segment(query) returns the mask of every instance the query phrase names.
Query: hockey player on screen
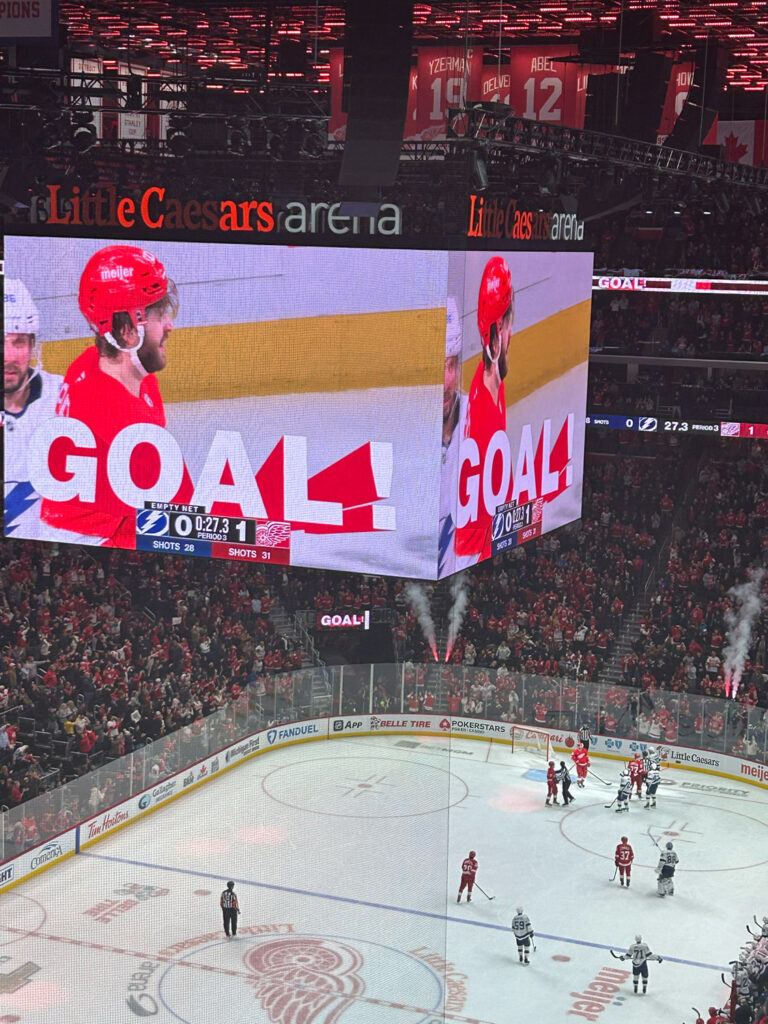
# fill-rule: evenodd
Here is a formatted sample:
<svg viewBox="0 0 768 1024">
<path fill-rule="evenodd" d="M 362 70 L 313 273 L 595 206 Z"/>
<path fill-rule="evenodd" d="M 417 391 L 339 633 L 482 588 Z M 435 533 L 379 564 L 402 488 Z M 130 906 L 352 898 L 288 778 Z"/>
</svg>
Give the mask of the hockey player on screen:
<svg viewBox="0 0 768 1024">
<path fill-rule="evenodd" d="M 652 953 L 647 944 L 642 941 L 642 937 L 639 933 L 635 938 L 635 942 L 629 946 L 627 952 L 619 957 L 621 961 L 628 959 L 632 960 L 633 983 L 634 993 L 638 995 L 638 978 L 643 977 L 642 995 L 646 993 L 648 981 L 648 973 L 647 962 L 652 959 L 662 964 L 663 958 Z"/>
<path fill-rule="evenodd" d="M 660 772 L 658 763 L 653 762 L 650 766 L 646 778 L 646 801 L 644 805 L 645 808 L 656 808 L 656 794 L 660 781 Z"/>
<path fill-rule="evenodd" d="M 643 769 L 643 762 L 639 753 L 627 764 L 631 782 L 631 788 L 636 788 L 636 795 L 638 799 L 642 799 Z"/>
<path fill-rule="evenodd" d="M 580 741 L 578 746 L 573 752 L 571 756 L 575 764 L 577 773 L 577 786 L 583 789 L 588 769 L 591 763 L 589 757 L 587 748 Z"/>
<path fill-rule="evenodd" d="M 482 355 L 469 390 L 463 433 L 462 450 L 474 443 L 482 480 L 485 457 L 491 440 L 498 431 L 506 431 L 507 415 L 504 382 L 508 372 L 508 353 L 515 312 L 515 295 L 508 264 L 502 256 L 494 256 L 487 263 L 482 274 L 478 298 L 477 321 L 482 344 Z M 492 516 L 481 497 L 478 503 L 476 517 L 462 526 L 457 525 L 455 537 L 455 552 L 457 557 L 470 559 L 465 566 L 490 556 Z M 459 478 L 460 492 L 463 484 Z"/>
<path fill-rule="evenodd" d="M 466 401 L 461 392 L 461 377 L 463 337 L 461 320 L 456 299 L 449 295 L 446 305 L 446 345 L 444 371 L 444 386 L 442 424 L 442 458 L 439 517 L 438 574 L 440 578 L 454 572 L 456 568 L 454 545 L 457 489 L 461 435 L 459 427 Z"/>
<path fill-rule="evenodd" d="M 674 880 L 675 868 L 679 861 L 678 856 L 674 850 L 673 842 L 667 842 L 665 848 L 660 852 L 660 856 L 657 868 L 657 889 L 658 895 L 662 897 L 674 894 Z"/>
<path fill-rule="evenodd" d="M 463 859 L 461 871 L 461 879 L 457 899 L 457 903 L 461 903 L 461 895 L 466 887 L 467 893 L 466 901 L 471 903 L 471 897 L 477 871 L 478 867 L 475 850 L 471 850 L 467 858 Z"/>
<path fill-rule="evenodd" d="M 620 813 L 629 809 L 629 800 L 632 789 L 632 782 L 628 771 L 626 769 L 621 772 L 619 782 L 619 786 L 617 796 L 618 805 L 616 809 L 616 813 Z"/>
<path fill-rule="evenodd" d="M 40 537 L 40 499 L 30 483 L 27 463 L 31 439 L 40 424 L 54 416 L 63 377 L 43 371 L 41 363 L 39 312 L 24 282 L 19 279 L 6 279 L 4 291 L 4 409 L 3 419 L 5 434 L 5 534 L 10 535 L 17 531 L 22 536 L 33 539 Z"/>
<path fill-rule="evenodd" d="M 558 774 L 555 769 L 555 762 L 549 760 L 547 772 L 547 797 L 545 802 L 546 806 L 550 806 L 550 799 L 552 799 L 554 804 L 558 806 Z"/>
<path fill-rule="evenodd" d="M 80 278 L 78 306 L 95 335 L 94 342 L 67 369 L 56 413 L 85 423 L 95 437 L 97 457 L 95 500 L 83 501 L 79 496 L 62 501 L 42 500 L 42 518 L 45 523 L 80 536 L 83 542 L 135 548 L 135 509 L 125 503 L 114 493 L 107 469 L 107 455 L 116 436 L 126 427 L 144 423 L 165 428 L 166 417 L 156 375 L 167 363 L 166 343 L 173 329 L 179 304 L 175 284 L 168 278 L 164 265 L 152 254 L 135 246 L 115 245 L 98 250 L 88 261 Z M 117 464 L 116 471 L 133 477 L 135 484 L 147 486 L 157 477 L 156 459 L 138 460 L 134 457 L 130 466 Z M 191 500 L 193 484 L 184 465 L 180 488 L 173 500 L 183 502 Z M 66 478 L 63 464 L 54 469 L 54 460 L 63 461 L 59 445 L 49 456 L 55 477 Z"/>
<path fill-rule="evenodd" d="M 615 852 L 615 863 L 619 873 L 621 886 L 625 886 L 625 878 L 627 889 L 630 885 L 631 868 L 634 857 L 634 853 L 627 836 L 622 836 L 621 841 L 617 846 Z"/>
<path fill-rule="evenodd" d="M 529 965 L 529 952 L 534 935 L 531 923 L 527 914 L 525 914 L 522 907 L 518 906 L 516 909 L 516 913 L 512 920 L 511 927 L 516 940 L 519 957 L 520 962 L 525 965 Z"/>
</svg>

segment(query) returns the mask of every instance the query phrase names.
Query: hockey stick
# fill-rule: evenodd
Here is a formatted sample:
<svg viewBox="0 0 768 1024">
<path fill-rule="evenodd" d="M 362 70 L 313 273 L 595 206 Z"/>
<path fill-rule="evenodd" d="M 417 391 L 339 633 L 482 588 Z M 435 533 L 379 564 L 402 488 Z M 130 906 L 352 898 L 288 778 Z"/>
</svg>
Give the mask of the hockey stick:
<svg viewBox="0 0 768 1024">
<path fill-rule="evenodd" d="M 602 783 L 608 787 L 614 784 L 603 779 L 590 767 L 588 770 L 589 774 L 593 775 Z"/>
<path fill-rule="evenodd" d="M 761 937 L 760 935 L 752 932 L 748 924 L 745 927 L 748 932 L 752 938 L 757 938 Z"/>
<path fill-rule="evenodd" d="M 655 839 L 651 834 L 649 831 L 647 834 L 651 840 L 658 849 L 662 849 L 661 848 L 658 843 Z"/>
<path fill-rule="evenodd" d="M 613 950 L 609 950 L 610 954 L 615 958 L 619 960 L 623 960 L 624 959 L 624 955 L 617 955 Z"/>
<path fill-rule="evenodd" d="M 615 880 L 617 872 L 618 872 L 618 865 L 616 865 L 615 868 L 614 873 L 611 879 L 610 878 L 611 883 L 614 879 Z"/>
<path fill-rule="evenodd" d="M 613 806 L 617 799 L 617 797 L 614 797 L 610 804 L 606 805 L 603 806 L 607 809 L 608 809 Z"/>
<path fill-rule="evenodd" d="M 490 901 L 491 901 L 496 898 L 494 897 L 496 896 L 490 896 L 481 888 L 477 882 L 475 882 L 475 887 L 479 889 L 482 894 Z"/>
</svg>

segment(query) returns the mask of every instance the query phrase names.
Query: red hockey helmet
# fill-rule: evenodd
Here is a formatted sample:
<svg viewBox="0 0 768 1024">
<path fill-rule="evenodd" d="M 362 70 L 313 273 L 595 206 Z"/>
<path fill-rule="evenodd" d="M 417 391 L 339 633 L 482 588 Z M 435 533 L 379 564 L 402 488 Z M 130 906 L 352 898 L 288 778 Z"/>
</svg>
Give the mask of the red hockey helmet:
<svg viewBox="0 0 768 1024">
<path fill-rule="evenodd" d="M 81 276 L 78 300 L 80 310 L 94 332 L 120 347 L 111 336 L 113 314 L 124 313 L 129 315 L 134 326 L 138 328 L 145 323 L 147 307 L 169 295 L 175 313 L 178 303 L 175 286 L 168 278 L 163 263 L 147 251 L 136 246 L 114 245 L 99 250 L 88 261 Z"/>
<path fill-rule="evenodd" d="M 494 256 L 488 262 L 483 272 L 479 290 L 477 315 L 478 327 L 484 348 L 489 348 L 491 326 L 499 321 L 510 310 L 514 316 L 514 293 L 509 266 L 502 256 Z"/>
<path fill-rule="evenodd" d="M 475 851 L 473 850 L 472 849 L 469 853 L 470 858 L 474 858 L 476 855 Z"/>
</svg>

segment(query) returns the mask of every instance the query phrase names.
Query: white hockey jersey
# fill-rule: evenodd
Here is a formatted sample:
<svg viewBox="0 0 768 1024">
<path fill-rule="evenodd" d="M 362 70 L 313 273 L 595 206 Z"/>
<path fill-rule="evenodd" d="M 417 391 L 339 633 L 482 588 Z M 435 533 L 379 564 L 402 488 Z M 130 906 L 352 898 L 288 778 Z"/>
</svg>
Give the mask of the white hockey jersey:
<svg viewBox="0 0 768 1024">
<path fill-rule="evenodd" d="M 30 381 L 28 398 L 23 410 L 17 414 L 7 411 L 3 412 L 5 470 L 4 474 L 5 532 L 7 536 L 16 532 L 21 536 L 36 539 L 40 525 L 40 498 L 34 490 L 29 480 L 28 459 L 33 436 L 42 423 L 54 417 L 63 377 L 41 371 Z"/>
<path fill-rule="evenodd" d="M 679 859 L 675 851 L 665 849 L 660 852 L 659 862 L 657 866 L 657 874 L 661 873 L 665 877 L 672 877 L 675 871 L 675 867 L 679 861 Z"/>
<path fill-rule="evenodd" d="M 631 793 L 632 787 L 632 782 L 629 776 L 624 777 L 622 776 L 619 780 L 619 794 L 623 795 L 627 795 Z"/>
<path fill-rule="evenodd" d="M 661 962 L 661 957 L 652 953 L 648 945 L 642 941 L 631 944 L 623 958 L 631 960 L 634 967 L 641 967 L 647 960 L 656 960 Z"/>
<path fill-rule="evenodd" d="M 512 930 L 516 938 L 522 939 L 533 935 L 533 932 L 530 920 L 527 914 L 516 914 L 512 920 Z"/>
<path fill-rule="evenodd" d="M 646 781 L 647 787 L 658 786 L 661 776 L 660 770 L 652 768 L 648 770 Z"/>
</svg>

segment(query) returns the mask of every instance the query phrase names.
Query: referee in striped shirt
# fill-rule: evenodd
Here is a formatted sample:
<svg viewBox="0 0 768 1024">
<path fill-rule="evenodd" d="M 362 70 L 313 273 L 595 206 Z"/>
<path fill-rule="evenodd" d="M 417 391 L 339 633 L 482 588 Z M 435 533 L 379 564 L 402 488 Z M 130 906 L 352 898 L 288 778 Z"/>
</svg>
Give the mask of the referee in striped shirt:
<svg viewBox="0 0 768 1024">
<path fill-rule="evenodd" d="M 578 732 L 580 741 L 588 752 L 592 739 L 590 725 L 585 721 Z"/>
<path fill-rule="evenodd" d="M 226 936 L 230 938 L 230 929 L 232 937 L 236 936 L 237 932 L 237 919 L 240 912 L 237 895 L 234 892 L 234 881 L 229 881 L 226 888 L 222 893 L 220 899 L 220 905 L 222 909 L 223 917 L 223 925 Z"/>
</svg>

